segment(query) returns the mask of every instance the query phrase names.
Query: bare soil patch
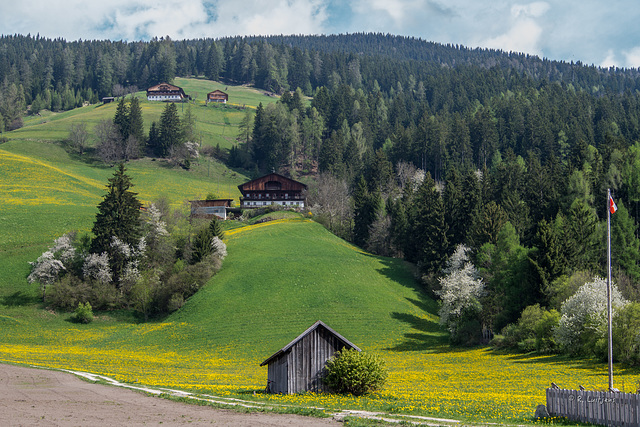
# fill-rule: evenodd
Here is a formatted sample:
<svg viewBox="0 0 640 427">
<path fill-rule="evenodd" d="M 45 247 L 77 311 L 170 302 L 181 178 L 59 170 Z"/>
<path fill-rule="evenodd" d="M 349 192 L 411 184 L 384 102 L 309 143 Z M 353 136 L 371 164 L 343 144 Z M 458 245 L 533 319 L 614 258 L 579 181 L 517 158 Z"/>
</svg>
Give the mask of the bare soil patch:
<svg viewBox="0 0 640 427">
<path fill-rule="evenodd" d="M 131 426 L 152 425 L 175 426 L 180 425 L 203 426 L 336 426 L 342 424 L 335 420 L 291 415 L 267 413 L 241 413 L 227 410 L 176 402 L 117 387 L 86 382 L 71 374 L 57 371 L 30 368 L 0 364 L 0 426 Z"/>
</svg>

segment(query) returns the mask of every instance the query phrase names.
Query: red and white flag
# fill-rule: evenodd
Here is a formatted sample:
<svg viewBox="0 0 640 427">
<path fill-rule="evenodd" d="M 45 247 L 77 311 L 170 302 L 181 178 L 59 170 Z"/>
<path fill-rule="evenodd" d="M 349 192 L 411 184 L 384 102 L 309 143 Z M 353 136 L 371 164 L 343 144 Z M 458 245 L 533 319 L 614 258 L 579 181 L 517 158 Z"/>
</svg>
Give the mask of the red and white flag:
<svg viewBox="0 0 640 427">
<path fill-rule="evenodd" d="M 617 206 L 614 201 L 612 197 L 609 194 L 609 209 L 611 214 L 615 213 L 617 210 L 618 209 Z"/>
</svg>

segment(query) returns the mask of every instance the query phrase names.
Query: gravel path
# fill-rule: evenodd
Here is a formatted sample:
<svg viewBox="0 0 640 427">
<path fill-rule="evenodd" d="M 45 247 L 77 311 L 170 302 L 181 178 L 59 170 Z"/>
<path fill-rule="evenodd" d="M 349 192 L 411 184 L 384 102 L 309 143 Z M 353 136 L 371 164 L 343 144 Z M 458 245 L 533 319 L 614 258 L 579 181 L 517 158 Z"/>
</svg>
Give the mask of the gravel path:
<svg viewBox="0 0 640 427">
<path fill-rule="evenodd" d="M 158 425 L 167 426 L 187 425 L 196 426 L 335 426 L 342 424 L 335 420 L 291 415 L 284 415 L 268 413 L 239 413 L 234 411 L 181 403 L 146 395 L 142 393 L 117 387 L 86 382 L 69 373 L 0 364 L 0 426 L 6 427 L 21 426 L 142 426 Z"/>
</svg>

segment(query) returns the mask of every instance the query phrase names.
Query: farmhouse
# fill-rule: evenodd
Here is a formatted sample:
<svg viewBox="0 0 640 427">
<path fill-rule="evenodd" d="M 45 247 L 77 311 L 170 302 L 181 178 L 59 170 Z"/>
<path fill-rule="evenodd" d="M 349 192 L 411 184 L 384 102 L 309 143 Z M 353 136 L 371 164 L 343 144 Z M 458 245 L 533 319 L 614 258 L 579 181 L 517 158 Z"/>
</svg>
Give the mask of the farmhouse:
<svg viewBox="0 0 640 427">
<path fill-rule="evenodd" d="M 207 98 L 206 103 L 212 102 L 221 103 L 227 103 L 229 98 L 228 94 L 220 90 L 214 90 L 214 91 L 207 94 Z"/>
<path fill-rule="evenodd" d="M 361 351 L 358 347 L 350 342 L 321 321 L 317 321 L 308 329 L 280 350 L 262 362 L 260 366 L 268 365 L 267 389 L 272 393 L 292 394 L 306 391 L 319 392 L 325 392 L 329 390 L 323 382 L 325 363 L 332 357 L 335 352 L 346 348 Z"/>
<path fill-rule="evenodd" d="M 223 220 L 227 218 L 227 211 L 231 206 L 232 199 L 216 199 L 212 200 L 198 200 L 190 201 L 191 207 L 191 218 L 200 218 L 211 219 L 215 216 Z"/>
<path fill-rule="evenodd" d="M 151 87 L 147 89 L 147 97 L 148 101 L 181 101 L 188 97 L 185 93 L 182 88 L 166 83 L 162 83 Z"/>
<path fill-rule="evenodd" d="M 273 204 L 298 208 L 304 208 L 306 199 L 306 194 L 307 186 L 304 184 L 276 173 L 272 173 L 239 185 L 238 187 L 242 195 L 240 199 L 241 208 L 254 208 Z"/>
</svg>

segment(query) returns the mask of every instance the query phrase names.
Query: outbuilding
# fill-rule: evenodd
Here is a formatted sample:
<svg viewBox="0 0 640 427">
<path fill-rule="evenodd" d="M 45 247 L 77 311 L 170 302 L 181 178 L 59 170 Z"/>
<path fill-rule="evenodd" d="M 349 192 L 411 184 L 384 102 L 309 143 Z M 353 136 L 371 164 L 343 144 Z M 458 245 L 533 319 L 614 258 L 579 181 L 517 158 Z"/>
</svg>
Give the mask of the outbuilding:
<svg viewBox="0 0 640 427">
<path fill-rule="evenodd" d="M 229 98 L 228 94 L 220 90 L 215 90 L 207 94 L 207 98 L 206 103 L 212 102 L 221 103 L 227 103 Z"/>
<path fill-rule="evenodd" d="M 198 200 L 190 201 L 191 207 L 191 218 L 200 218 L 211 219 L 215 216 L 226 221 L 227 217 L 227 212 L 231 205 L 232 199 L 215 199 L 213 200 Z"/>
<path fill-rule="evenodd" d="M 336 352 L 346 348 L 361 351 L 357 346 L 332 329 L 323 322 L 319 320 L 291 342 L 264 361 L 260 366 L 268 365 L 267 391 L 274 393 L 291 394 L 310 391 L 315 392 L 325 392 L 329 391 L 323 380 L 325 373 L 325 364 Z"/>
</svg>

